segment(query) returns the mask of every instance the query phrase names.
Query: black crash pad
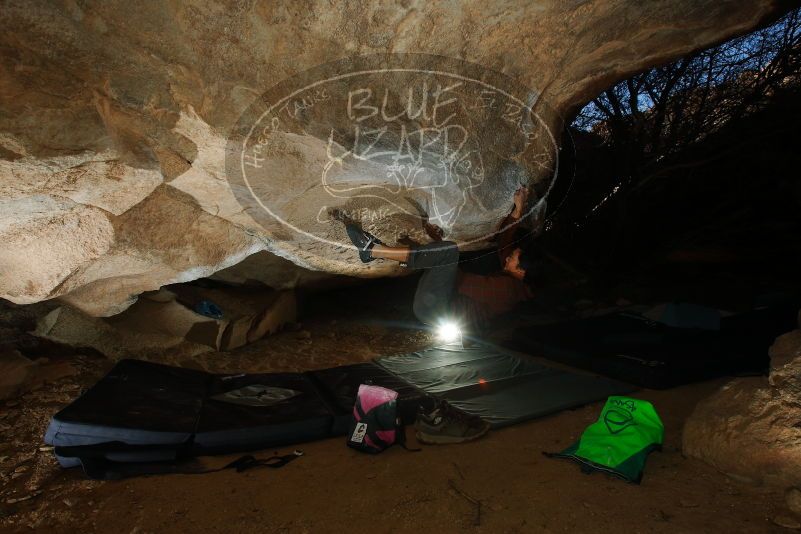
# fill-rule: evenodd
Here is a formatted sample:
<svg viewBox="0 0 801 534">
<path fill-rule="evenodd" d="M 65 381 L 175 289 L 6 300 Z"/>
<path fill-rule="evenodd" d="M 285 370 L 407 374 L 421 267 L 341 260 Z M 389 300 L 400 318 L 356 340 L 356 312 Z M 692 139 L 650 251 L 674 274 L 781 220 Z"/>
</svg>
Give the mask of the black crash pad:
<svg viewBox="0 0 801 534">
<path fill-rule="evenodd" d="M 107 455 L 108 459 L 119 461 L 149 461 L 174 459 L 176 454 L 195 454 L 226 453 L 257 449 L 330 437 L 335 415 L 320 395 L 311 380 L 303 374 L 290 373 L 237 375 L 218 375 L 137 360 L 122 360 L 102 379 L 84 394 L 53 417 L 46 433 L 45 442 L 56 447 L 81 446 L 112 442 L 155 447 L 136 451 L 117 452 Z M 269 406 L 244 406 L 211 398 L 251 384 L 261 384 L 292 392 L 292 399 Z M 77 465 L 77 460 L 59 458 L 63 466 Z"/>
<path fill-rule="evenodd" d="M 792 328 L 795 322 L 795 309 L 788 307 L 771 307 L 722 318 L 720 330 L 672 327 L 637 314 L 622 312 L 546 325 L 526 325 L 519 327 L 506 345 L 513 349 L 554 360 L 577 368 L 584 369 L 639 386 L 656 389 L 663 389 L 683 384 L 729 375 L 764 373 L 769 365 L 768 349 L 775 337 Z"/>
<path fill-rule="evenodd" d="M 365 382 L 399 391 L 398 409 L 406 425 L 412 423 L 419 408 L 432 409 L 434 401 L 431 397 L 373 363 L 358 364 L 304 373 L 283 373 L 220 375 L 137 360 L 122 360 L 102 379 L 84 394 L 53 417 L 46 433 L 45 442 L 56 447 L 93 445 L 98 443 L 119 442 L 131 445 L 160 446 L 131 451 L 108 453 L 106 458 L 117 461 L 154 461 L 175 459 L 176 455 L 217 454 L 245 451 L 310 441 L 345 434 L 359 385 Z M 219 399 L 222 395 L 255 385 L 275 389 L 287 397 L 269 406 L 252 406 Z M 63 466 L 77 465 L 77 460 L 59 458 Z"/>
<path fill-rule="evenodd" d="M 45 443 L 55 446 L 80 446 L 115 441 L 120 441 L 134 445 L 179 445 L 187 442 L 194 434 L 210 376 L 204 372 L 133 360 L 121 360 L 107 375 L 81 396 L 56 414 L 52 419 L 45 436 Z M 161 451 L 115 454 L 113 458 L 118 461 L 157 460 L 175 459 L 175 448 Z M 60 459 L 63 466 L 78 465 L 77 460 Z"/>
<path fill-rule="evenodd" d="M 194 452 L 201 454 L 236 452 L 310 441 L 324 438 L 333 435 L 334 414 L 311 379 L 306 374 L 292 373 L 270 373 L 266 374 L 248 374 L 231 376 L 211 375 L 210 386 L 203 403 L 194 440 Z M 270 406 L 246 406 L 215 399 L 219 394 L 254 384 L 285 389 L 297 393 L 291 397 Z"/>
</svg>

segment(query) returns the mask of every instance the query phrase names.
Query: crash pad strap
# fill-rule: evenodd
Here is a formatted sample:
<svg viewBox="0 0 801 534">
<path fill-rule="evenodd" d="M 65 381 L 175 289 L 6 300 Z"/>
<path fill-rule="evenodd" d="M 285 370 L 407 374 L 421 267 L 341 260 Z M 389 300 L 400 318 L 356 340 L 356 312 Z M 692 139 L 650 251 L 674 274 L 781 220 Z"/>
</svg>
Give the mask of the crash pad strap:
<svg viewBox="0 0 801 534">
<path fill-rule="evenodd" d="M 231 469 L 241 472 L 259 467 L 280 468 L 303 455 L 302 451 L 297 450 L 290 454 L 273 456 L 266 458 L 257 458 L 251 455 L 242 456 L 219 468 L 203 468 L 190 461 L 189 448 L 186 444 L 181 444 L 177 449 L 175 445 L 133 445 L 116 441 L 79 446 L 55 447 L 55 454 L 61 457 L 78 459 L 84 472 L 89 478 L 97 480 L 115 480 L 136 476 L 159 474 L 206 474 Z M 131 454 L 144 454 L 174 450 L 175 454 L 173 461 L 119 462 L 109 459 L 109 455 L 124 453 Z"/>
</svg>

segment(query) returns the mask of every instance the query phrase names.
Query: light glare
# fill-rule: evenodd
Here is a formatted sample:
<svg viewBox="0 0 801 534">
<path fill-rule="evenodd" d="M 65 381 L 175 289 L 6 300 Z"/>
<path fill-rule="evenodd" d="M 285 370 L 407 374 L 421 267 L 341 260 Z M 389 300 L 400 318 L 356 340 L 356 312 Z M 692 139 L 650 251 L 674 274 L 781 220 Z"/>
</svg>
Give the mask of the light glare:
<svg viewBox="0 0 801 534">
<path fill-rule="evenodd" d="M 458 325 L 452 321 L 443 321 L 439 326 L 437 332 L 438 337 L 443 341 L 447 343 L 451 343 L 459 340 L 461 336 L 461 331 Z"/>
</svg>

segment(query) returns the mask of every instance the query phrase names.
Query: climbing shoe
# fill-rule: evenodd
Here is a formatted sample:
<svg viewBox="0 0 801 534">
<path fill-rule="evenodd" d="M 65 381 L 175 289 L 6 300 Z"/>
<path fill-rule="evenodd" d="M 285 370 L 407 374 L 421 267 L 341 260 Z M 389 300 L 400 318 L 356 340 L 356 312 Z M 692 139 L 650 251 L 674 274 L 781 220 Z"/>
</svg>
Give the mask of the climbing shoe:
<svg viewBox="0 0 801 534">
<path fill-rule="evenodd" d="M 371 252 L 373 246 L 377 244 L 382 245 L 383 243 L 371 234 L 363 230 L 354 223 L 346 223 L 345 226 L 348 236 L 353 243 L 358 248 L 360 258 L 363 263 L 367 263 L 373 260 Z"/>
<path fill-rule="evenodd" d="M 434 410 L 429 413 L 419 413 L 415 422 L 416 436 L 421 443 L 430 444 L 446 444 L 466 442 L 479 438 L 488 432 L 491 425 L 479 417 L 467 414 L 451 406 L 446 402 L 442 400 Z"/>
</svg>

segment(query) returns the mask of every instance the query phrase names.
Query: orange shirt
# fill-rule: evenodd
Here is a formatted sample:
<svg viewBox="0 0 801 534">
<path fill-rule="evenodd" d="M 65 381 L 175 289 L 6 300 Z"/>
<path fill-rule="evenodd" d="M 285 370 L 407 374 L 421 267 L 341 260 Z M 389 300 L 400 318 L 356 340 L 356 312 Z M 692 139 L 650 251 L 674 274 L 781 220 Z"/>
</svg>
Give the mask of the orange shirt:
<svg viewBox="0 0 801 534">
<path fill-rule="evenodd" d="M 512 310 L 517 303 L 527 300 L 532 296 L 530 288 L 522 281 L 503 272 L 496 273 L 489 275 L 481 275 L 460 271 L 457 286 L 457 293 L 461 298 L 456 299 L 455 303 L 456 311 L 468 322 L 483 323 L 487 320 Z M 498 254 L 502 267 L 507 257 L 515 248 L 513 241 L 518 219 L 510 214 L 503 222 L 501 226 L 502 230 L 498 238 Z"/>
<path fill-rule="evenodd" d="M 516 304 L 530 298 L 530 290 L 524 282 L 504 273 L 500 273 L 489 275 L 480 275 L 460 271 L 460 276 L 457 285 L 457 292 L 472 300 L 482 308 L 486 318 L 491 318 L 512 310 Z"/>
</svg>

